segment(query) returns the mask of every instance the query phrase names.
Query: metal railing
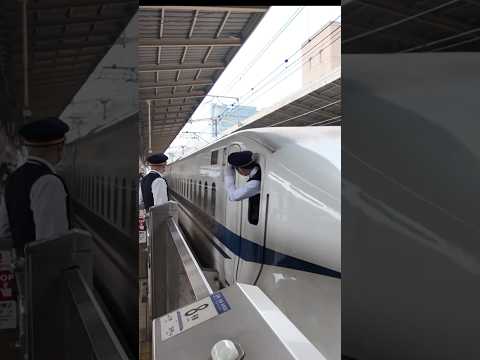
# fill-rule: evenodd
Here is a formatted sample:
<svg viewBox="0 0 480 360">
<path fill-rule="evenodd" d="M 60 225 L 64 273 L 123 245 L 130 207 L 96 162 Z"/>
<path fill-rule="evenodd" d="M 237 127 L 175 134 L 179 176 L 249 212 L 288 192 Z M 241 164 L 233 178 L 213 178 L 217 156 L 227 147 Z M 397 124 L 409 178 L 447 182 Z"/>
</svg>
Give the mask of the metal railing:
<svg viewBox="0 0 480 360">
<path fill-rule="evenodd" d="M 15 275 L 17 280 L 19 309 L 21 309 L 19 319 L 19 346 L 24 358 L 30 360 L 38 359 L 93 360 L 128 359 L 126 353 L 109 323 L 93 292 L 93 262 L 92 239 L 89 233 L 75 229 L 60 237 L 32 242 L 25 247 L 25 258 L 15 259 Z"/>
<path fill-rule="evenodd" d="M 147 242 L 149 257 L 148 264 L 150 318 L 154 319 L 176 309 L 208 296 L 213 292 L 195 257 L 189 247 L 183 233 L 178 225 L 178 206 L 176 202 L 170 200 L 168 203 L 150 208 L 146 218 L 147 228 Z"/>
</svg>

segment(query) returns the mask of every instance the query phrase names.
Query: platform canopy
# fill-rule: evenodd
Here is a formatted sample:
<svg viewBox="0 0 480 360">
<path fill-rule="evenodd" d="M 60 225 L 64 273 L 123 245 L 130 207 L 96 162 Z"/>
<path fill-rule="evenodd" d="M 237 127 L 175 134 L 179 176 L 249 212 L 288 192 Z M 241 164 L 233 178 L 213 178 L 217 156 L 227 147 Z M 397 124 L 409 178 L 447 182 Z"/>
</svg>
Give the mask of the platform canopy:
<svg viewBox="0 0 480 360">
<path fill-rule="evenodd" d="M 138 68 L 139 78 L 139 92 L 141 127 L 141 142 L 144 153 L 165 151 L 206 96 L 226 67 L 259 23 L 268 9 L 268 6 L 141 6 L 139 12 Z"/>
<path fill-rule="evenodd" d="M 480 0 L 429 0 L 425 1 L 407 0 L 402 1 L 394 0 L 346 0 L 342 6 L 342 21 L 345 25 L 342 29 L 342 53 L 371 53 L 461 51 L 480 51 Z"/>
<path fill-rule="evenodd" d="M 268 108 L 257 113 L 245 121 L 241 127 L 237 128 L 232 128 L 229 132 L 237 131 L 252 128 L 282 126 L 314 126 L 341 125 L 341 68 L 339 67 L 320 79 L 313 81 L 299 91 L 283 99 L 279 102 Z"/>
<path fill-rule="evenodd" d="M 24 20 L 23 1 L 11 1 L 3 13 L 11 36 L 2 39 L 2 46 L 11 55 L 2 57 L 5 72 L 10 88 L 11 103 L 14 102 L 17 109 L 16 122 L 25 107 L 25 97 L 28 97 L 28 106 L 34 119 L 45 116 L 59 116 L 85 82 L 98 63 L 116 41 L 121 41 L 121 33 L 138 9 L 138 1 L 124 0 L 28 0 L 26 7 L 26 19 L 27 37 L 23 38 Z M 24 40 L 27 45 L 26 59 L 28 64 L 25 77 L 24 58 Z M 25 83 L 29 85 L 25 94 Z"/>
</svg>

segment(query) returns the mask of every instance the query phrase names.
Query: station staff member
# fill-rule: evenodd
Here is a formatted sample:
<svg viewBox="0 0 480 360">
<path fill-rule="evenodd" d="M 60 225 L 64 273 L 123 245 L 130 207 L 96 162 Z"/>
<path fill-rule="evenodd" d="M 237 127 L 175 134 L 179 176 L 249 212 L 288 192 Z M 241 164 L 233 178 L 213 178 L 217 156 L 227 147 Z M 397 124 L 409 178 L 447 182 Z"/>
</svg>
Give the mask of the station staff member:
<svg viewBox="0 0 480 360">
<path fill-rule="evenodd" d="M 248 198 L 248 210 L 249 222 L 253 224 L 258 224 L 260 200 L 261 180 L 261 171 L 260 167 L 256 161 L 255 157 L 251 151 L 241 151 L 232 153 L 228 157 L 228 162 L 230 165 L 225 168 L 224 175 L 224 183 L 230 201 L 239 201 Z M 234 181 L 235 172 L 234 171 L 234 167 L 240 175 L 249 177 L 246 184 L 240 187 L 236 187 Z"/>
<path fill-rule="evenodd" d="M 51 117 L 26 124 L 19 130 L 28 152 L 28 157 L 25 163 L 18 168 L 7 178 L 4 195 L 0 205 L 0 239 L 7 239 L 16 252 L 17 256 L 24 256 L 24 247 L 27 243 L 37 240 L 61 235 L 69 230 L 70 224 L 68 209 L 68 191 L 62 178 L 55 173 L 54 166 L 62 159 L 65 137 L 69 129 L 68 125 L 59 119 Z"/>
<path fill-rule="evenodd" d="M 225 168 L 224 177 L 224 182 L 228 195 L 229 200 L 233 201 L 237 201 L 252 197 L 260 193 L 261 185 L 261 170 L 251 151 L 241 151 L 239 152 L 234 152 L 229 155 L 227 160 L 230 165 Z M 234 182 L 235 173 L 234 169 L 236 169 L 239 174 L 243 176 L 248 176 L 248 179 L 245 185 L 237 188 Z"/>
<path fill-rule="evenodd" d="M 149 164 L 151 169 L 149 173 L 144 176 L 140 182 L 139 197 L 139 202 L 140 208 L 148 209 L 153 206 L 164 204 L 168 201 L 167 188 L 167 182 L 162 176 L 165 170 L 168 157 L 162 153 L 160 153 L 151 155 L 146 159 Z"/>
</svg>

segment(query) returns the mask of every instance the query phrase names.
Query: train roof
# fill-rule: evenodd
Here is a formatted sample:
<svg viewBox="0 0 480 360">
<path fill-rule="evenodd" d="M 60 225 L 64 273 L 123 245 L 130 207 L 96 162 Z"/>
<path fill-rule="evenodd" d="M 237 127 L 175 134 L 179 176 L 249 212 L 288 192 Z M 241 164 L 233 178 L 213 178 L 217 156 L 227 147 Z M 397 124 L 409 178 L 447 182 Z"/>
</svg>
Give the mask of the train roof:
<svg viewBox="0 0 480 360">
<path fill-rule="evenodd" d="M 273 127 L 249 129 L 236 132 L 218 140 L 215 142 L 204 147 L 180 160 L 186 159 L 199 153 L 212 150 L 218 148 L 219 144 L 229 140 L 237 141 L 243 138 L 247 138 L 263 146 L 268 149 L 273 153 L 285 150 L 294 153 L 296 149 L 301 150 L 307 150 L 312 153 L 320 154 L 331 162 L 339 169 L 341 165 L 341 155 L 340 151 L 341 141 L 341 126 L 331 126 L 325 127 L 319 126 L 317 127 Z"/>
</svg>

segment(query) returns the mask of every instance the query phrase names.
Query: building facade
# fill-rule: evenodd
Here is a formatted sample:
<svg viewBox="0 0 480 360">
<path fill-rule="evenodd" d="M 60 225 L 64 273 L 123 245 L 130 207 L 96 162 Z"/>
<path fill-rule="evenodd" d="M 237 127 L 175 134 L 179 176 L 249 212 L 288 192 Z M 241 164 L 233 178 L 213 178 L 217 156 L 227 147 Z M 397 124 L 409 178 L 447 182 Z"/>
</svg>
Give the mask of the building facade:
<svg viewBox="0 0 480 360">
<path fill-rule="evenodd" d="M 303 65 L 302 74 L 302 83 L 304 87 L 311 82 L 319 79 L 341 66 L 341 24 L 338 22 L 331 22 L 315 33 L 309 40 L 302 44 L 301 52 Z"/>
</svg>

